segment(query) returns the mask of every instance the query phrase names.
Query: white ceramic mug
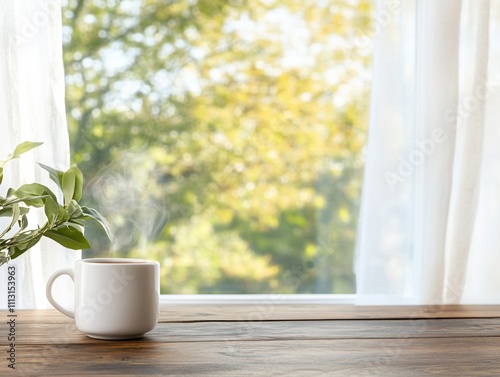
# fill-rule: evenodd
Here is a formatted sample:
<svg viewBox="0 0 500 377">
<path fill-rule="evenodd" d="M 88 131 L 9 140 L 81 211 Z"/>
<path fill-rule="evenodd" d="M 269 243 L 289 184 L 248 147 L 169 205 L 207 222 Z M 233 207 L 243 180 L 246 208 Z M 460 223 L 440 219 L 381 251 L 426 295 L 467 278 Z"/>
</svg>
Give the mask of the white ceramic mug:
<svg viewBox="0 0 500 377">
<path fill-rule="evenodd" d="M 124 258 L 92 258 L 75 261 L 75 269 L 62 269 L 54 273 L 47 282 L 46 292 L 49 302 L 59 311 L 75 320 L 77 328 L 92 338 L 103 339 L 128 339 L 141 337 L 156 326 L 159 316 L 159 263 L 155 261 Z M 52 286 L 55 280 L 62 275 L 69 275 L 74 283 L 74 311 L 63 308 L 54 298 L 52 294 Z"/>
</svg>

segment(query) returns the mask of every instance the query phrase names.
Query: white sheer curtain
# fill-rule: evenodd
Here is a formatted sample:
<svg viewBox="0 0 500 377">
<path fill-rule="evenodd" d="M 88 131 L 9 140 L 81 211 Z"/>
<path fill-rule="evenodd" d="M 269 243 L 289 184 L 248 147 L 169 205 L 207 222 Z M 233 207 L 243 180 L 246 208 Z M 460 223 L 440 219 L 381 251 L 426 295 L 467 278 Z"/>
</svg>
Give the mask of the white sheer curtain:
<svg viewBox="0 0 500 377">
<path fill-rule="evenodd" d="M 375 39 L 375 56 L 367 159 L 358 237 L 356 265 L 358 304 L 500 303 L 500 274 L 496 271 L 500 265 L 500 116 L 500 0 L 406 0 L 398 1 L 378 1 L 378 15 L 387 15 L 379 24 Z"/>
<path fill-rule="evenodd" d="M 59 169 L 67 169 L 69 162 L 69 145 L 64 103 L 64 76 L 62 60 L 62 43 L 61 6 L 58 0 L 20 0 L 12 1 L 2 0 L 0 10 L 0 157 L 2 160 L 19 143 L 25 141 L 43 141 L 43 145 L 22 156 L 21 160 L 10 163 L 5 167 L 5 178 L 1 188 L 0 195 L 5 195 L 6 187 L 17 187 L 22 183 L 40 182 L 56 190 L 45 171 L 36 166 L 34 162 L 41 162 Z M 45 284 L 49 276 L 58 268 L 73 266 L 75 258 L 81 258 L 81 253 L 64 249 L 50 240 L 42 240 L 38 245 L 21 257 L 9 262 L 17 267 L 17 308 L 41 308 L 50 306 L 45 297 Z M 6 290 L 6 276 L 7 264 L 0 268 L 0 308 L 7 307 Z M 65 300 L 64 296 L 71 296 L 72 285 L 59 287 L 58 296 Z M 39 219 L 33 218 L 34 223 L 43 222 L 43 214 Z"/>
</svg>

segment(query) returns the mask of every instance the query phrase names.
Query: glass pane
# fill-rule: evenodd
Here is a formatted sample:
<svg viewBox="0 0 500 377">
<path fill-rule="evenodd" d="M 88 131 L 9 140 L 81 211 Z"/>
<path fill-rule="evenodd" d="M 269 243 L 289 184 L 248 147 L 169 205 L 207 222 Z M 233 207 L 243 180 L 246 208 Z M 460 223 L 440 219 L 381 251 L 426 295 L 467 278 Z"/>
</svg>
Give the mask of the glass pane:
<svg viewBox="0 0 500 377">
<path fill-rule="evenodd" d="M 110 243 L 96 228 L 89 231 L 92 247 L 85 256 L 126 256 L 157 259 L 162 265 L 162 293 L 354 293 L 352 260 L 358 212 L 366 131 L 372 45 L 372 1 L 364 0 L 237 0 L 227 1 L 207 0 L 141 1 L 67 0 L 64 5 L 64 54 L 67 88 L 67 108 L 73 158 L 85 174 L 88 195 L 83 201 L 100 210 L 112 224 L 116 238 Z"/>
</svg>

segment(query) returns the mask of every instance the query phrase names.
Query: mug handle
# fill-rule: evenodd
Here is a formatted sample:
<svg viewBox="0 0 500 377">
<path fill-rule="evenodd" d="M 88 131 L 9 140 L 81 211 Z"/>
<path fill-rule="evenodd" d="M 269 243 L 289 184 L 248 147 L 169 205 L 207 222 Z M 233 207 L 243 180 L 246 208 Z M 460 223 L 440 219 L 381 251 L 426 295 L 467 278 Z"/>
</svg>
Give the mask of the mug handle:
<svg viewBox="0 0 500 377">
<path fill-rule="evenodd" d="M 58 277 L 62 275 L 67 275 L 74 281 L 74 269 L 70 268 L 66 269 L 62 269 L 54 273 L 49 279 L 47 283 L 46 290 L 46 295 L 49 302 L 58 310 L 62 313 L 71 318 L 75 318 L 74 312 L 70 310 L 63 308 L 54 298 L 52 294 L 52 288 L 53 284 Z"/>
</svg>

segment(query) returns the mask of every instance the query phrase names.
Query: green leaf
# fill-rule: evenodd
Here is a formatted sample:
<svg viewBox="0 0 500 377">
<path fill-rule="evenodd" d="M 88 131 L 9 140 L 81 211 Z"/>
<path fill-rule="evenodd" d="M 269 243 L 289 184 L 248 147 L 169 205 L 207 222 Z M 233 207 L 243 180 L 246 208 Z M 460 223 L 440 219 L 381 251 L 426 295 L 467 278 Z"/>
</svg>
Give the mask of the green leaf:
<svg viewBox="0 0 500 377">
<path fill-rule="evenodd" d="M 16 146 L 14 151 L 13 154 L 13 158 L 17 158 L 22 154 L 27 152 L 43 144 L 43 142 L 32 142 L 26 141 Z"/>
<path fill-rule="evenodd" d="M 52 239 L 61 245 L 68 248 L 76 250 L 85 249 L 89 249 L 90 245 L 88 241 L 80 230 L 73 227 L 67 226 L 63 226 L 47 231 L 43 234 L 47 237 Z"/>
<path fill-rule="evenodd" d="M 57 219 L 59 211 L 59 206 L 57 202 L 52 199 L 52 198 L 48 197 L 45 202 L 45 205 L 44 210 L 48 220 L 49 226 L 52 227 Z"/>
<path fill-rule="evenodd" d="M 9 262 L 10 258 L 6 257 L 2 255 L 0 255 L 0 266 L 2 266 L 4 264 Z"/>
<path fill-rule="evenodd" d="M 67 210 L 70 215 L 70 218 L 78 218 L 82 216 L 83 214 L 83 212 L 80 206 L 76 200 L 72 200 L 69 205 L 68 204 Z"/>
<path fill-rule="evenodd" d="M 83 175 L 80 169 L 75 165 L 74 165 L 69 169 L 74 169 L 75 173 L 75 188 L 73 196 L 73 199 L 78 202 L 82 198 L 83 190 Z"/>
<path fill-rule="evenodd" d="M 113 236 L 110 225 L 109 224 L 107 220 L 96 210 L 88 207 L 82 206 L 82 210 L 85 215 L 85 219 L 91 219 L 97 222 L 102 228 L 105 232 L 107 236 L 110 240 L 113 240 Z"/>
<path fill-rule="evenodd" d="M 64 204 L 65 206 L 69 205 L 69 204 L 73 198 L 75 192 L 76 182 L 76 174 L 74 170 L 75 169 L 69 168 L 63 175 L 62 184 L 62 188 L 64 199 Z"/>
<path fill-rule="evenodd" d="M 17 203 L 12 206 L 12 217 L 11 222 L 8 227 L 6 227 L 4 231 L 0 234 L 0 238 L 2 238 L 5 234 L 9 232 L 16 223 L 21 215 L 21 212 L 18 204 Z"/>
<path fill-rule="evenodd" d="M 12 217 L 13 211 L 12 207 L 5 207 L 1 209 L 0 210 L 0 217 Z M 25 207 L 19 207 L 19 208 L 21 215 L 24 215 L 28 213 L 29 212 L 29 208 Z"/>
<path fill-rule="evenodd" d="M 22 214 L 20 225 L 20 232 L 27 228 L 28 224 L 28 220 L 26 214 Z"/>
<path fill-rule="evenodd" d="M 37 183 L 32 183 L 23 185 L 13 193 L 14 196 L 22 200 L 26 205 L 36 207 L 43 207 L 46 199 L 45 196 L 50 196 L 53 200 L 57 202 L 57 198 L 51 190 L 45 186 Z"/>
<path fill-rule="evenodd" d="M 55 169 L 51 167 L 41 163 L 38 163 L 42 168 L 49 172 L 49 176 L 52 181 L 56 183 L 58 187 L 62 189 L 62 181 L 64 173 L 64 172 Z"/>
<path fill-rule="evenodd" d="M 10 199 L 5 202 L 4 202 L 3 206 L 5 207 L 7 206 L 11 206 L 12 204 L 29 201 L 36 201 L 39 199 L 45 199 L 51 196 L 49 195 L 41 195 L 37 196 L 27 196 L 20 198 Z"/>
<path fill-rule="evenodd" d="M 85 225 L 85 222 L 86 220 L 84 216 L 82 216 L 78 218 L 72 218 L 68 220 L 68 223 L 71 224 L 76 225 L 82 227 L 86 226 Z"/>
<path fill-rule="evenodd" d="M 15 259 L 34 246 L 38 243 L 42 236 L 42 233 L 35 234 L 38 232 L 32 231 L 34 232 L 25 233 L 20 235 L 17 240 L 17 245 L 9 248 L 9 255 L 11 259 Z"/>
<path fill-rule="evenodd" d="M 0 166 L 2 169 L 4 165 L 8 162 L 12 160 L 20 157 L 20 155 L 42 144 L 44 144 L 40 142 L 24 142 L 18 145 L 17 145 L 13 153 L 8 155 L 5 160 L 0 161 Z M 2 171 L 1 178 L 3 178 L 3 168 Z M 1 184 L 1 179 L 0 182 Z"/>
<path fill-rule="evenodd" d="M 3 182 L 4 172 L 3 166 L 9 161 L 20 157 L 20 155 L 32 149 L 37 147 L 42 144 L 44 143 L 42 142 L 32 142 L 26 141 L 16 146 L 16 147 L 13 153 L 8 155 L 5 160 L 0 161 L 0 184 Z"/>
</svg>

